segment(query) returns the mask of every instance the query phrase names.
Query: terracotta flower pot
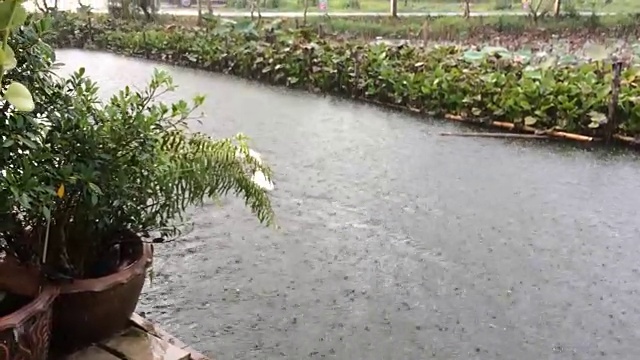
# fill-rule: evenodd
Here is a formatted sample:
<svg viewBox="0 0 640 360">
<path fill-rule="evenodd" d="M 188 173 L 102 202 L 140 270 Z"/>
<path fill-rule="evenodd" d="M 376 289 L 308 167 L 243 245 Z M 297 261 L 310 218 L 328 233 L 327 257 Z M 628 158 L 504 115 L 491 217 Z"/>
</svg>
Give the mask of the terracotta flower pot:
<svg viewBox="0 0 640 360">
<path fill-rule="evenodd" d="M 66 353 L 107 338 L 127 327 L 129 320 L 137 305 L 146 277 L 146 271 L 152 261 L 153 250 L 151 245 L 138 242 L 128 243 L 135 260 L 118 272 L 101 278 L 76 280 L 71 283 L 60 286 L 60 293 L 54 304 L 51 348 L 55 354 Z"/>
<path fill-rule="evenodd" d="M 47 360 L 48 354 L 51 330 L 52 306 L 58 291 L 56 287 L 46 286 L 40 289 L 40 280 L 38 272 L 33 269 L 23 267 L 14 263 L 2 261 L 0 265 L 0 289 L 12 295 L 18 295 L 32 300 L 6 316 L 0 317 L 0 360 Z"/>
</svg>

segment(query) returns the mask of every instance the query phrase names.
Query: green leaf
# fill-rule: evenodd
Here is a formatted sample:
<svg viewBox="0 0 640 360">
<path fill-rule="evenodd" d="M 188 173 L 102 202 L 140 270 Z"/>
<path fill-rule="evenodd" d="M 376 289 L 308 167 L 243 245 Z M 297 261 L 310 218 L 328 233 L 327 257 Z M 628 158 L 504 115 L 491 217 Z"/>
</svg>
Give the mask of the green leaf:
<svg viewBox="0 0 640 360">
<path fill-rule="evenodd" d="M 36 143 L 35 143 L 31 140 L 20 135 L 17 135 L 17 138 L 19 142 L 33 149 L 36 149 L 37 147 Z"/>
<path fill-rule="evenodd" d="M 598 128 L 601 125 L 597 122 L 592 122 L 590 123 L 589 123 L 588 127 L 592 129 Z"/>
<path fill-rule="evenodd" d="M 523 72 L 523 77 L 531 79 L 535 79 L 538 80 L 542 79 L 542 73 L 541 71 L 536 69 L 537 70 L 529 69 L 525 69 Z"/>
<path fill-rule="evenodd" d="M 577 61 L 577 57 L 569 54 L 564 54 L 558 59 L 558 63 L 562 65 L 571 64 L 576 62 Z"/>
<path fill-rule="evenodd" d="M 29 112 L 34 110 L 35 106 L 32 96 L 30 92 L 25 86 L 20 83 L 16 82 L 12 82 L 8 87 L 4 94 L 4 98 L 19 111 Z"/>
<path fill-rule="evenodd" d="M 23 209 L 30 209 L 31 207 L 30 203 L 31 201 L 30 197 L 26 194 L 24 193 L 20 195 L 18 199 L 19 203 L 25 208 Z"/>
<path fill-rule="evenodd" d="M 595 111 L 590 111 L 588 114 L 591 119 L 593 125 L 593 123 L 595 123 L 599 125 L 602 124 L 606 124 L 608 120 L 606 115 L 602 113 Z M 589 127 L 592 127 L 590 123 Z M 597 127 L 599 126 L 594 126 Z"/>
<path fill-rule="evenodd" d="M 103 195 L 103 193 L 99 186 L 93 183 L 87 183 L 88 187 L 92 190 L 92 192 L 98 195 Z"/>
<path fill-rule="evenodd" d="M 36 31 L 39 35 L 41 35 L 48 31 L 51 27 L 51 23 L 52 21 L 50 17 L 46 17 L 44 18 L 39 20 L 34 23 L 34 27 Z"/>
<path fill-rule="evenodd" d="M 608 57 L 608 53 L 606 47 L 602 45 L 598 44 L 591 43 L 585 46 L 585 55 L 591 59 L 595 61 L 599 61 L 604 60 Z"/>
<path fill-rule="evenodd" d="M 521 49 L 515 52 L 516 58 L 522 59 L 521 60 L 521 62 L 528 63 L 531 59 L 533 56 L 533 54 L 531 50 L 529 49 Z"/>
<path fill-rule="evenodd" d="M 7 45 L 4 50 L 5 51 L 0 50 L 0 62 L 2 66 L 5 71 L 11 70 L 17 66 L 17 62 L 15 57 L 15 53 L 9 45 Z"/>
<path fill-rule="evenodd" d="M 17 0 L 12 0 L 14 1 L 4 1 L 0 2 L 0 29 L 4 29 L 8 27 L 9 22 L 11 21 L 12 11 L 12 6 L 13 8 L 12 2 Z"/>
<path fill-rule="evenodd" d="M 11 28 L 15 28 L 20 26 L 24 24 L 28 16 L 26 10 L 22 4 L 18 4 L 15 10 L 12 21 L 11 25 Z M 17 0 L 11 0 L 14 1 L 19 1 Z"/>
<path fill-rule="evenodd" d="M 537 121 L 536 117 L 528 116 L 524 118 L 524 124 L 528 126 L 534 126 Z"/>
<path fill-rule="evenodd" d="M 543 69 L 549 69 L 553 67 L 557 64 L 557 58 L 554 56 L 550 56 L 540 63 L 540 68 Z"/>
<path fill-rule="evenodd" d="M 479 61 L 485 58 L 486 54 L 486 53 L 479 51 L 469 50 L 465 52 L 464 51 L 463 58 L 464 60 L 469 61 Z"/>
<path fill-rule="evenodd" d="M 19 2 L 19 0 L 5 0 L 2 2 L 0 2 L 0 29 L 10 29 L 15 28 L 22 25 L 26 21 L 27 13 L 25 9 Z"/>
<path fill-rule="evenodd" d="M 44 206 L 42 209 L 43 214 L 46 220 L 49 220 L 51 217 L 51 211 L 48 207 Z"/>
</svg>

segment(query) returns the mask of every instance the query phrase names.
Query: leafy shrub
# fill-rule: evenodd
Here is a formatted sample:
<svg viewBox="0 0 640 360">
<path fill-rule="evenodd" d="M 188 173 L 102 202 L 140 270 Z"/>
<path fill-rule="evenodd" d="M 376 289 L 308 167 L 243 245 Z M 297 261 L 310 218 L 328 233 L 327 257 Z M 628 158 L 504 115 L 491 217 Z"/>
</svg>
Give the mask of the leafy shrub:
<svg viewBox="0 0 640 360">
<path fill-rule="evenodd" d="M 232 5 L 234 8 L 243 9 L 248 8 L 249 4 L 249 1 L 247 0 L 233 0 Z"/>
<path fill-rule="evenodd" d="M 564 12 L 567 17 L 573 18 L 577 18 L 581 16 L 577 9 L 575 0 L 565 0 L 561 3 L 562 9 L 563 13 Z"/>
<path fill-rule="evenodd" d="M 280 7 L 280 0 L 268 0 L 266 4 L 267 4 L 266 6 L 267 8 L 276 9 Z"/>
<path fill-rule="evenodd" d="M 344 4 L 346 9 L 361 9 L 359 0 L 347 0 Z"/>
<path fill-rule="evenodd" d="M 496 0 L 494 7 L 495 10 L 507 10 L 512 9 L 513 5 L 513 4 L 512 0 Z"/>
<path fill-rule="evenodd" d="M 261 222 L 271 223 L 273 216 L 269 199 L 264 191 L 251 181 L 251 174 L 259 169 L 269 176 L 270 170 L 249 155 L 245 137 L 241 135 L 226 139 L 212 139 L 204 134 L 189 132 L 186 123 L 192 113 L 203 101 L 203 97 L 194 98 L 192 104 L 183 101 L 167 104 L 156 101 L 159 95 L 177 89 L 165 72 L 156 72 L 148 87 L 137 92 L 127 87 L 107 101 L 97 98 L 98 86 L 84 75 L 82 68 L 66 80 L 53 75 L 50 70 L 54 57 L 54 51 L 40 40 L 40 21 L 28 27 L 24 27 L 12 40 L 19 66 L 7 78 L 20 79 L 31 89 L 35 105 L 34 111 L 25 113 L 13 111 L 4 103 L 0 126 L 0 158 L 3 164 L 0 176 L 0 238 L 6 252 L 23 262 L 46 261 L 46 267 L 63 276 L 83 278 L 107 274 L 115 268 L 105 268 L 105 263 L 112 263 L 105 256 L 130 234 L 172 236 L 179 232 L 181 217 L 189 206 L 198 205 L 208 199 L 223 196 L 230 191 L 242 197 Z M 74 27 L 64 33 L 75 34 L 78 29 Z"/>
<path fill-rule="evenodd" d="M 175 91 L 175 87 L 166 73 L 156 72 L 148 87 L 140 92 L 125 88 L 104 104 L 97 98 L 98 86 L 85 76 L 82 69 L 68 79 L 49 89 L 55 97 L 46 102 L 54 108 L 74 109 L 61 112 L 48 113 L 41 129 L 29 154 L 29 161 L 7 173 L 6 179 L 15 179 L 17 174 L 22 175 L 22 181 L 10 182 L 9 191 L 18 195 L 13 206 L 11 228 L 0 234 L 11 242 L 30 246 L 29 253 L 42 255 L 45 241 L 49 242 L 50 255 L 47 261 L 60 272 L 76 277 L 88 277 L 110 271 L 98 267 L 105 262 L 102 255 L 129 233 L 142 234 L 157 231 L 166 236 L 175 235 L 178 229 L 175 225 L 188 206 L 201 204 L 207 198 L 222 196 L 231 190 L 242 195 L 261 221 L 270 222 L 272 217 L 268 196 L 252 182 L 249 175 L 258 168 L 270 172 L 250 157 L 238 158 L 235 153 L 249 154 L 242 135 L 230 139 L 214 140 L 203 134 L 187 132 L 186 121 L 195 108 L 182 100 L 171 105 L 156 102 L 157 96 L 168 91 Z M 197 96 L 193 101 L 196 108 L 204 99 Z"/>
</svg>

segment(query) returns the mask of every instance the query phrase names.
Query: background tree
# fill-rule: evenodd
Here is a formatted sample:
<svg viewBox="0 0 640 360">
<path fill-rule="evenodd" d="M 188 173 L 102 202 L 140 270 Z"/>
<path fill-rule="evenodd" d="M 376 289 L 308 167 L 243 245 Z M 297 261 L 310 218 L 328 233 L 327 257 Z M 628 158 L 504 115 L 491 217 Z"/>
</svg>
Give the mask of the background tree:
<svg viewBox="0 0 640 360">
<path fill-rule="evenodd" d="M 138 7 L 140 8 L 144 15 L 147 21 L 151 21 L 152 19 L 152 14 L 150 10 L 152 10 L 152 2 L 155 0 L 137 0 Z"/>
<path fill-rule="evenodd" d="M 555 0 L 553 8 L 554 14 L 555 17 L 559 17 L 560 15 L 562 3 L 561 0 Z"/>
<path fill-rule="evenodd" d="M 554 4 L 551 2 L 555 0 L 529 0 L 529 15 L 533 18 L 533 22 L 537 24 L 539 20 L 547 15 L 550 11 Z"/>
</svg>

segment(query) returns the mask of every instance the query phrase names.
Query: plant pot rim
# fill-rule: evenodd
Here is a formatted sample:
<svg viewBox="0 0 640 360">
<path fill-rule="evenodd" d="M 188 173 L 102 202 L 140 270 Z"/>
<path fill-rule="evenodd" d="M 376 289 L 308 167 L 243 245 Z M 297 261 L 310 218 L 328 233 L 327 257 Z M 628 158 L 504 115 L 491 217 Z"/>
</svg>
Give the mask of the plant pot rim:
<svg viewBox="0 0 640 360">
<path fill-rule="evenodd" d="M 14 312 L 10 314 L 0 318 L 0 331 L 20 326 L 24 323 L 26 319 L 33 315 L 34 313 L 38 313 L 52 306 L 52 304 L 59 293 L 60 289 L 56 286 L 48 285 L 44 285 L 41 292 L 31 301 L 27 304 Z"/>
<path fill-rule="evenodd" d="M 153 252 L 153 248 L 152 244 L 141 242 L 142 246 L 142 253 L 139 259 L 117 272 L 103 277 L 86 279 L 76 279 L 69 283 L 59 284 L 60 292 L 62 295 L 67 294 L 85 292 L 101 292 L 111 288 L 116 285 L 129 282 L 133 278 L 143 273 L 148 269 L 152 262 Z"/>
</svg>

